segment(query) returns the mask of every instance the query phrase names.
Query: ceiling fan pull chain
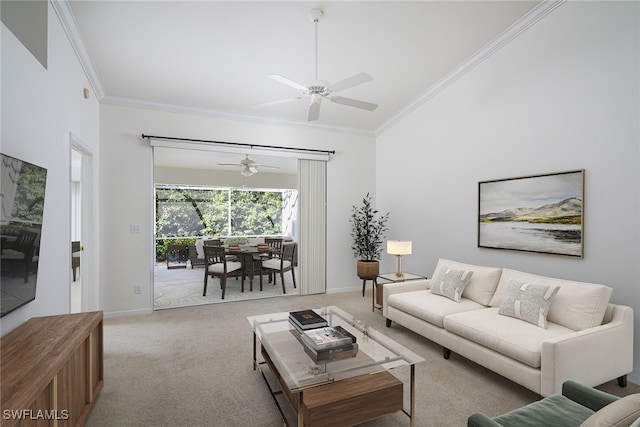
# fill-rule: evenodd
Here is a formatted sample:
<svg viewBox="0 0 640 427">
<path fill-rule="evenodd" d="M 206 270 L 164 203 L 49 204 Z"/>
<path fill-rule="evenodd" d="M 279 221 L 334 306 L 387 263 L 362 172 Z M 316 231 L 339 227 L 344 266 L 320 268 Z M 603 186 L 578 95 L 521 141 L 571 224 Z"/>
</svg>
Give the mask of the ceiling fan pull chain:
<svg viewBox="0 0 640 427">
<path fill-rule="evenodd" d="M 314 21 L 315 25 L 315 79 L 317 82 L 319 73 L 318 72 L 318 66 L 319 62 L 318 57 L 319 57 L 318 52 L 318 20 L 317 17 Z"/>
</svg>

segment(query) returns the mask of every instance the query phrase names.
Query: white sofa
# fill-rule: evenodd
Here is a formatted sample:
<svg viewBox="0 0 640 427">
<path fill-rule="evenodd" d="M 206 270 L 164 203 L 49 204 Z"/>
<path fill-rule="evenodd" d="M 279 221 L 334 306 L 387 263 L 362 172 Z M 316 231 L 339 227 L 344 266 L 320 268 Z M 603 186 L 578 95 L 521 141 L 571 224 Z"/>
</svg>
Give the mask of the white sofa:
<svg viewBox="0 0 640 427">
<path fill-rule="evenodd" d="M 454 352 L 487 368 L 543 396 L 561 393 L 563 382 L 570 379 L 591 386 L 596 386 L 616 378 L 621 387 L 626 385 L 626 375 L 633 370 L 633 311 L 630 307 L 608 303 L 613 289 L 607 286 L 545 277 L 509 269 L 471 265 L 440 258 L 431 279 L 416 280 L 385 285 L 383 289 L 383 313 L 389 327 L 395 322 L 442 346 L 445 359 Z M 505 315 L 514 304 L 513 293 L 528 286 L 530 290 L 559 287 L 546 314 L 546 327 L 523 320 L 522 313 Z M 432 287 L 441 291 L 444 274 L 448 272 L 472 272 L 458 302 L 454 301 L 455 295 L 444 296 L 432 292 Z M 452 284 L 447 273 L 447 285 Z"/>
</svg>

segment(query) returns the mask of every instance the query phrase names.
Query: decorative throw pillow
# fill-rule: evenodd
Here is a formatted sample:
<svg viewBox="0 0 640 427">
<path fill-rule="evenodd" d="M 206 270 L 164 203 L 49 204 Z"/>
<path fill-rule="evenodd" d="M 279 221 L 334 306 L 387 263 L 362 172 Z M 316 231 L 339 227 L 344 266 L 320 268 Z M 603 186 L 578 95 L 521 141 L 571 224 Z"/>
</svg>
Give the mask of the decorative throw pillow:
<svg viewBox="0 0 640 427">
<path fill-rule="evenodd" d="M 431 288 L 431 293 L 444 296 L 456 302 L 460 302 L 464 289 L 467 285 L 473 273 L 473 271 L 458 270 L 446 267 L 445 267 L 434 282 Z"/>
<path fill-rule="evenodd" d="M 524 320 L 537 326 L 543 328 L 547 329 L 547 318 L 553 297 L 557 294 L 560 287 L 531 284 L 512 279 L 508 282 L 506 293 L 498 312 L 500 314 Z"/>
<path fill-rule="evenodd" d="M 609 404 L 591 416 L 581 424 L 581 427 L 630 427 L 640 416 L 640 394 L 632 394 Z"/>
</svg>

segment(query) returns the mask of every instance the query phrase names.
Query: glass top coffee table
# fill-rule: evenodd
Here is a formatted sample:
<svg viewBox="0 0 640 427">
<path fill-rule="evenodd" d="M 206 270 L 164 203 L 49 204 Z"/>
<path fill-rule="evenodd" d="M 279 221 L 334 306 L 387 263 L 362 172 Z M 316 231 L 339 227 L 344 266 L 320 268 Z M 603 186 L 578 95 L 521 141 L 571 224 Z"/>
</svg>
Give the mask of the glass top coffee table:
<svg viewBox="0 0 640 427">
<path fill-rule="evenodd" d="M 329 326 L 341 327 L 356 338 L 357 350 L 347 357 L 317 361 L 309 355 L 288 319 L 289 313 L 285 312 L 247 317 L 253 329 L 253 368 L 260 370 L 287 425 L 310 426 L 355 425 L 393 412 L 402 411 L 408 415 L 411 427 L 415 425 L 415 364 L 423 362 L 423 358 L 335 306 L 330 306 L 313 310 L 328 321 Z M 392 373 L 400 367 L 409 367 L 409 409 L 405 410 L 403 397 L 404 383 Z"/>
</svg>

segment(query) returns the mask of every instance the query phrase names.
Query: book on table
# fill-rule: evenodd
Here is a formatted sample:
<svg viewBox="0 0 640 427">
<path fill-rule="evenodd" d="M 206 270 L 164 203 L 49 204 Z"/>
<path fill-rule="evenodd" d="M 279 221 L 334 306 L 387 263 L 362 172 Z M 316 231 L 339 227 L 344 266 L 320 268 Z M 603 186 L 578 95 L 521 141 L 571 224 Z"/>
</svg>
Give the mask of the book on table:
<svg viewBox="0 0 640 427">
<path fill-rule="evenodd" d="M 294 328 L 289 331 L 295 336 L 302 346 L 306 354 L 316 363 L 327 362 L 344 359 L 357 356 L 358 346 L 356 342 L 356 337 L 351 334 L 339 325 L 334 328 L 330 327 L 320 328 L 308 331 L 304 331 Z M 332 345 L 328 345 L 323 348 L 318 348 L 316 343 L 314 343 L 308 335 L 313 335 L 322 334 L 324 329 L 324 335 L 323 340 L 327 340 L 330 334 L 334 340 Z"/>
<path fill-rule="evenodd" d="M 301 335 L 303 342 L 307 344 L 311 348 L 317 351 L 321 350 L 334 349 L 347 346 L 352 346 L 354 343 L 352 334 L 347 334 L 336 328 L 328 326 L 327 327 L 312 329 L 303 331 Z"/>
<path fill-rule="evenodd" d="M 302 311 L 289 312 L 289 319 L 290 323 L 298 329 L 302 331 L 312 329 L 324 327 L 328 326 L 326 319 L 325 319 L 314 311 L 312 310 L 302 310 Z"/>
<path fill-rule="evenodd" d="M 319 350 L 315 350 L 305 345 L 303 345 L 304 350 L 311 359 L 315 362 L 327 362 L 355 357 L 358 351 L 358 346 L 355 342 L 347 345 L 329 349 Z"/>
</svg>

